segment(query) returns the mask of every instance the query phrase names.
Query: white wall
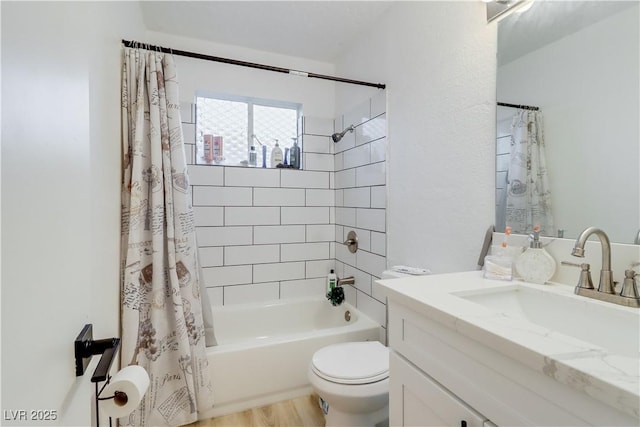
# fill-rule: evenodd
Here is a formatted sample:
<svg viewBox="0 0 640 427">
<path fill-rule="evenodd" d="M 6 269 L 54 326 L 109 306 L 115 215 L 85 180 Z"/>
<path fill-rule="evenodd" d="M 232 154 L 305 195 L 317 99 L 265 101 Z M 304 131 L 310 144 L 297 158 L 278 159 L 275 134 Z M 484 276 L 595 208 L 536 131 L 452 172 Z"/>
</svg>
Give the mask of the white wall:
<svg viewBox="0 0 640 427">
<path fill-rule="evenodd" d="M 481 2 L 399 2 L 391 7 L 384 17 L 341 58 L 336 67 L 336 74 L 387 84 L 388 166 L 387 256 L 389 266 L 400 264 L 426 267 L 437 273 L 475 269 L 486 228 L 494 222 L 494 199 L 496 24 L 486 24 L 485 5 Z M 340 88 L 336 97 L 338 105 L 345 105 L 353 94 L 350 90 Z"/>
<path fill-rule="evenodd" d="M 585 227 L 594 226 L 602 227 L 613 241 L 631 243 L 638 230 L 640 218 L 640 137 L 638 124 L 640 97 L 638 33 L 639 29 L 638 4 L 632 7 L 498 68 L 498 98 L 503 102 L 540 106 L 544 114 L 547 162 L 552 194 L 552 206 L 556 228 L 565 229 L 565 237 L 576 237 Z"/>
<path fill-rule="evenodd" d="M 96 338 L 119 336 L 119 283 L 120 91 L 120 37 L 137 37 L 142 22 L 138 3 L 22 2 L 2 2 L 2 385 L 2 410 L 57 410 L 57 420 L 46 422 L 30 419 L 17 423 L 4 419 L 2 424 L 45 425 L 88 425 L 92 422 L 91 411 L 93 387 L 89 380 L 98 358 L 94 358 L 88 373 L 76 380 L 74 369 L 73 341 L 85 323 L 93 323 Z"/>
<path fill-rule="evenodd" d="M 335 84 L 330 81 L 296 76 L 192 58 L 175 56 L 180 86 L 180 99 L 185 102 L 193 102 L 195 91 L 202 90 L 294 102 L 303 104 L 303 114 L 306 116 L 334 118 Z M 331 75 L 334 71 L 334 66 L 328 63 L 254 50 L 236 46 L 207 42 L 155 32 L 147 32 L 144 42 L 182 50 L 274 66 Z"/>
</svg>

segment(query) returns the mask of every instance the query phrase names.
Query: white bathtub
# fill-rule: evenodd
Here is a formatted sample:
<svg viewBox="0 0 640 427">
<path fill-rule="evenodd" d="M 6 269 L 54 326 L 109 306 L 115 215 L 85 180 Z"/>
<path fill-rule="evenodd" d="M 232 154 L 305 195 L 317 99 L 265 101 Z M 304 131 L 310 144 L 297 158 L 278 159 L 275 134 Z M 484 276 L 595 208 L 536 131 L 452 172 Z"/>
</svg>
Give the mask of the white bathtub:
<svg viewBox="0 0 640 427">
<path fill-rule="evenodd" d="M 312 392 L 307 376 L 308 365 L 314 352 L 331 343 L 355 341 L 380 340 L 382 329 L 378 324 L 346 302 L 334 308 L 325 298 L 280 300 L 268 303 L 235 305 L 213 308 L 214 328 L 218 345 L 207 349 L 208 358 L 215 401 L 215 408 L 200 415 L 201 420 L 304 395 Z M 349 310 L 350 320 L 345 320 L 345 314 Z"/>
</svg>

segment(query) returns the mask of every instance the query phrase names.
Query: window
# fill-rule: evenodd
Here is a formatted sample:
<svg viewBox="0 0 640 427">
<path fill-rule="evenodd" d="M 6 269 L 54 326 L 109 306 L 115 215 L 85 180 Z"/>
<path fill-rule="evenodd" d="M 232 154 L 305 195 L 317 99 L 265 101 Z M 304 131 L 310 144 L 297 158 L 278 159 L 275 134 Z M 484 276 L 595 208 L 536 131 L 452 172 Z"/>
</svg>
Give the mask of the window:
<svg viewBox="0 0 640 427">
<path fill-rule="evenodd" d="M 272 151 L 277 140 L 284 156 L 285 148 L 291 148 L 298 135 L 298 120 L 301 110 L 301 104 L 279 101 L 219 94 L 197 93 L 196 98 L 196 164 L 248 165 L 250 148 L 255 146 L 256 156 L 256 167 L 272 167 L 271 158 Z M 266 147 L 263 152 L 262 145 Z"/>
</svg>

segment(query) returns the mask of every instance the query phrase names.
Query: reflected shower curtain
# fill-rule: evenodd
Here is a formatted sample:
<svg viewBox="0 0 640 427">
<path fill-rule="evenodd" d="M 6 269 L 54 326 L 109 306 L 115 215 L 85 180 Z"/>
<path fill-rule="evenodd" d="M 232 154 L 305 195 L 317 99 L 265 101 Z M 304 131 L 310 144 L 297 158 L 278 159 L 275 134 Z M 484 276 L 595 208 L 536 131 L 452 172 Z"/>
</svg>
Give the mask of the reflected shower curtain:
<svg viewBox="0 0 640 427">
<path fill-rule="evenodd" d="M 555 232 L 551 207 L 551 196 L 545 158 L 545 147 L 542 111 L 519 110 L 513 118 L 511 133 L 511 152 L 510 163 L 507 178 L 506 215 L 506 225 L 512 227 L 512 232 L 520 234 L 531 234 L 535 225 L 539 225 L 541 235 L 554 236 Z"/>
<path fill-rule="evenodd" d="M 162 426 L 178 426 L 197 421 L 199 411 L 212 408 L 213 400 L 206 356 L 200 282 L 195 240 L 195 233 L 182 135 L 176 71 L 172 56 L 160 53 L 126 48 L 122 78 L 123 176 L 122 199 L 121 291 L 122 319 L 122 365 L 137 364 L 145 368 L 150 375 L 150 386 L 138 409 L 129 416 L 121 419 L 121 425 Z"/>
</svg>

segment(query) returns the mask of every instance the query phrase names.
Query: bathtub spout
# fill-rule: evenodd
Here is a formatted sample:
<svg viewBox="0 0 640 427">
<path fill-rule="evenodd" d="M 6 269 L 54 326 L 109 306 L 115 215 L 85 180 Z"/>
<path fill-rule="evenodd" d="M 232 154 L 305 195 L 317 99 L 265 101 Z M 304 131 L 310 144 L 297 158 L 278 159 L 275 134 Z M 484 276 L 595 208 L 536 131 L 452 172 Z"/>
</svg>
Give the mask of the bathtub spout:
<svg viewBox="0 0 640 427">
<path fill-rule="evenodd" d="M 342 278 L 338 278 L 337 282 L 338 286 L 347 285 L 354 285 L 355 283 L 355 278 L 352 276 L 348 276 L 350 277 Z"/>
</svg>

